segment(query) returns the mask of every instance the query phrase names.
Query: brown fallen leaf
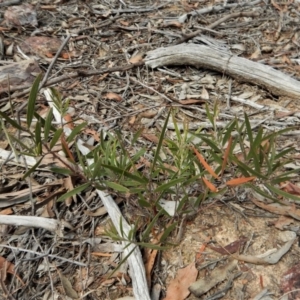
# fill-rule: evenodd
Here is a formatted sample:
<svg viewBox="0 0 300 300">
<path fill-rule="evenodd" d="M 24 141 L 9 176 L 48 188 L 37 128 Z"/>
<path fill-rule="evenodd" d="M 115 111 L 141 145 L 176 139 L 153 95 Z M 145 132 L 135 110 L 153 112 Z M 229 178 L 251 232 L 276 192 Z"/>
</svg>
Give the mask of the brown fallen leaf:
<svg viewBox="0 0 300 300">
<path fill-rule="evenodd" d="M 71 58 L 78 57 L 79 54 L 75 51 L 71 51 L 65 52 L 63 51 L 60 55 L 60 57 L 66 60 L 70 59 Z"/>
<path fill-rule="evenodd" d="M 183 105 L 197 104 L 204 103 L 205 103 L 205 101 L 201 99 L 187 99 L 185 100 L 180 100 L 179 103 Z"/>
<path fill-rule="evenodd" d="M 69 176 L 63 179 L 63 185 L 64 187 L 68 192 L 74 189 L 74 187 L 71 176 Z M 73 197 L 68 197 L 65 201 L 66 206 L 69 207 L 73 202 L 73 200 L 76 201 L 76 195 L 73 195 Z"/>
<path fill-rule="evenodd" d="M 294 195 L 300 195 L 300 187 L 290 182 L 286 182 L 281 184 L 281 189 L 286 192 Z"/>
<path fill-rule="evenodd" d="M 74 129 L 74 123 L 72 122 L 72 118 L 70 114 L 68 113 L 63 116 L 65 117 L 63 117 L 67 124 L 65 124 L 65 126 L 71 129 Z"/>
<path fill-rule="evenodd" d="M 156 135 L 149 133 L 143 133 L 142 136 L 149 141 L 154 143 L 157 144 L 158 144 L 159 140 L 159 139 Z M 163 144 L 166 145 L 167 143 L 167 141 L 165 140 L 163 140 Z"/>
<path fill-rule="evenodd" d="M 74 282 L 73 286 L 74 290 L 78 293 L 85 291 L 88 286 L 94 282 L 94 277 L 91 273 L 90 269 L 88 268 L 80 268 L 79 270 L 78 268 L 74 277 Z"/>
<path fill-rule="evenodd" d="M 105 99 L 111 100 L 119 102 L 123 101 L 123 98 L 119 95 L 115 93 L 111 92 L 110 92 L 105 95 L 104 96 Z"/>
<path fill-rule="evenodd" d="M 156 113 L 158 112 L 154 111 L 148 110 L 150 111 L 146 111 L 139 114 L 139 117 L 142 118 L 146 118 L 150 119 L 156 116 L 158 114 Z"/>
<path fill-rule="evenodd" d="M 129 122 L 128 120 L 129 125 L 133 125 L 134 124 L 136 120 L 136 116 L 132 116 L 131 118 L 130 116 Z"/>
<path fill-rule="evenodd" d="M 151 287 L 151 275 L 152 271 L 155 261 L 156 257 L 158 253 L 158 250 L 152 249 L 145 249 L 145 257 L 146 261 L 145 266 L 146 275 L 147 283 L 150 290 Z"/>
<path fill-rule="evenodd" d="M 128 27 L 130 23 L 128 21 L 122 20 L 117 21 L 123 26 L 124 26 Z"/>
<path fill-rule="evenodd" d="M 277 220 L 274 225 L 275 227 L 276 228 L 281 230 L 285 230 L 285 226 L 287 226 L 294 222 L 295 221 L 291 218 L 284 216 L 280 216 Z"/>
<path fill-rule="evenodd" d="M 0 266 L 1 280 L 5 281 L 6 275 L 8 273 L 13 275 L 23 284 L 21 285 L 25 285 L 24 283 L 15 271 L 14 266 L 14 264 L 6 260 L 4 257 L 0 256 Z"/>
<path fill-rule="evenodd" d="M 0 215 L 9 215 L 14 213 L 12 209 L 11 208 L 8 208 L 4 209 L 0 211 Z"/>
<path fill-rule="evenodd" d="M 181 28 L 183 24 L 178 21 L 174 20 L 170 20 L 172 21 L 165 21 L 163 25 L 161 26 L 165 28 L 166 27 L 172 27 Z"/>
<path fill-rule="evenodd" d="M 66 296 L 67 296 L 73 299 L 78 299 L 79 297 L 77 293 L 73 288 L 71 283 L 67 277 L 63 275 L 61 271 L 57 269 L 60 279 L 62 285 Z"/>
<path fill-rule="evenodd" d="M 102 257 L 110 257 L 113 255 L 109 253 L 94 252 L 90 253 L 95 256 Z"/>
<path fill-rule="evenodd" d="M 216 247 L 208 245 L 207 247 L 223 255 L 226 255 L 235 253 L 241 249 L 243 247 L 247 240 L 247 238 L 243 237 L 229 244 L 224 247 Z"/>
<path fill-rule="evenodd" d="M 100 140 L 99 133 L 95 130 L 89 128 L 85 128 L 83 131 L 84 133 L 88 135 L 92 135 L 95 141 L 100 142 Z"/>
<path fill-rule="evenodd" d="M 291 205 L 282 205 L 278 203 L 276 203 L 266 204 L 254 198 L 251 198 L 251 201 L 256 205 L 259 207 L 264 209 L 272 213 L 274 213 L 280 215 L 290 216 L 294 218 L 295 219 L 300 220 L 300 210 L 295 208 L 295 206 Z"/>
<path fill-rule="evenodd" d="M 182 269 L 178 270 L 176 278 L 172 280 L 167 290 L 167 292 L 166 296 L 163 300 L 181 300 L 186 299 L 190 293 L 189 289 L 188 289 L 191 284 L 195 281 L 198 275 L 198 271 L 195 266 L 195 263 L 191 263 L 186 267 Z"/>
<path fill-rule="evenodd" d="M 142 61 L 143 59 L 144 53 L 142 52 L 140 52 L 138 53 L 129 59 L 129 62 L 132 64 L 134 64 Z"/>
</svg>

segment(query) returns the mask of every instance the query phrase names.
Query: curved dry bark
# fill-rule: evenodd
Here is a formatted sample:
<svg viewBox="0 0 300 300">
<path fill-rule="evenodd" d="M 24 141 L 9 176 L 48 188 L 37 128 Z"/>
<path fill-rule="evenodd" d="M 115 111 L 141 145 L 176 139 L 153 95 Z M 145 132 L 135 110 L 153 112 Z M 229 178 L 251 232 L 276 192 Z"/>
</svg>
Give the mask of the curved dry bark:
<svg viewBox="0 0 300 300">
<path fill-rule="evenodd" d="M 205 68 L 214 70 L 231 76 L 242 82 L 248 82 L 262 87 L 266 89 L 276 96 L 287 96 L 293 98 L 300 98 L 300 82 L 281 72 L 269 66 L 236 56 L 224 51 L 214 49 L 208 46 L 193 44 L 182 44 L 165 48 L 160 48 L 148 52 L 144 63 L 152 68 L 170 65 L 192 65 L 199 68 Z"/>
</svg>

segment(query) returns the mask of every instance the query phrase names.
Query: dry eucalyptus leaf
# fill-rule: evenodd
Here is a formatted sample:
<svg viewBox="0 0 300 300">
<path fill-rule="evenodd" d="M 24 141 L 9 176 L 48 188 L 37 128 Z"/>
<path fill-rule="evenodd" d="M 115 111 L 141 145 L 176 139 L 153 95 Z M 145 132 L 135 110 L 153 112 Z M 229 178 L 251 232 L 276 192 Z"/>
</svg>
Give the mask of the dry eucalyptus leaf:
<svg viewBox="0 0 300 300">
<path fill-rule="evenodd" d="M 184 300 L 190 294 L 189 287 L 196 279 L 198 274 L 198 270 L 195 267 L 195 263 L 191 263 L 186 267 L 182 269 L 178 270 L 176 278 L 172 280 L 167 290 L 167 294 L 164 300 Z"/>
<path fill-rule="evenodd" d="M 106 99 L 115 101 L 119 102 L 123 101 L 123 98 L 119 95 L 115 93 L 111 92 L 107 93 L 104 97 Z"/>
<path fill-rule="evenodd" d="M 73 288 L 71 283 L 68 278 L 64 276 L 61 272 L 61 271 L 58 270 L 59 276 L 63 287 L 66 294 L 66 296 L 71 297 L 69 298 L 75 299 L 79 298 L 78 294 L 77 293 Z"/>
<path fill-rule="evenodd" d="M 132 64 L 134 64 L 142 61 L 143 59 L 144 53 L 142 52 L 140 52 L 138 53 L 132 57 L 130 58 L 129 62 Z"/>
</svg>

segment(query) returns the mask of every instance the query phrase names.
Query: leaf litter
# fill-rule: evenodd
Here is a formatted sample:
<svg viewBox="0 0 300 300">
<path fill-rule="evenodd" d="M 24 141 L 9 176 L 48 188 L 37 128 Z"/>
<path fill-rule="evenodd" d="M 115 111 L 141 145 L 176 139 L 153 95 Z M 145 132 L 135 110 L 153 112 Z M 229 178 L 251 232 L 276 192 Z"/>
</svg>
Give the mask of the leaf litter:
<svg viewBox="0 0 300 300">
<path fill-rule="evenodd" d="M 103 142 L 103 137 L 99 138 L 101 130 L 119 129 L 126 138 L 138 129 L 144 127 L 143 118 L 154 118 L 148 127 L 160 130 L 166 116 L 165 110 L 156 114 L 159 108 L 174 104 L 178 126 L 188 123 L 190 128 L 210 130 L 204 105 L 221 104 L 218 125 L 222 129 L 232 118 L 241 118 L 243 110 L 251 115 L 251 122 L 260 122 L 272 131 L 291 126 L 299 127 L 298 104 L 296 100 L 276 96 L 250 83 L 240 83 L 214 71 L 185 67 L 169 66 L 150 71 L 142 66 L 145 52 L 173 44 L 178 40 L 209 43 L 212 47 L 225 47 L 233 54 L 275 67 L 294 78 L 299 79 L 297 48 L 299 36 L 295 27 L 298 21 L 299 4 L 291 2 L 280 4 L 273 1 L 263 12 L 264 1 L 243 2 L 239 7 L 235 2 L 224 5 L 223 1 L 189 3 L 185 1 L 161 2 L 157 7 L 148 3 L 115 1 L 82 3 L 74 1 L 49 3 L 43 0 L 39 10 L 35 10 L 36 2 L 32 3 L 10 7 L 0 6 L 5 19 L 1 43 L 7 51 L 0 51 L 3 59 L 1 73 L 7 70 L 1 82 L 1 111 L 8 111 L 3 105 L 11 101 L 15 107 L 26 101 L 28 92 L 24 92 L 32 83 L 36 75 L 46 68 L 59 51 L 63 38 L 68 32 L 72 37 L 70 43 L 58 56 L 53 71 L 46 84 L 57 88 L 65 99 L 70 98 L 70 105 L 76 113 L 70 120 L 76 126 L 85 118 L 89 125 L 82 136 L 91 149 L 94 145 L 91 134 L 97 142 Z M 266 288 L 277 299 L 284 293 L 289 293 L 289 297 L 298 297 L 291 292 L 297 287 L 298 277 L 293 266 L 299 253 L 293 239 L 283 240 L 277 230 L 298 233 L 299 221 L 297 203 L 288 203 L 282 198 L 275 204 L 253 199 L 241 186 L 257 177 L 249 175 L 225 180 L 232 188 L 234 206 L 225 198 L 202 204 L 196 214 L 188 215 L 181 226 L 182 237 L 178 246 L 162 251 L 161 256 L 153 249 L 148 262 L 148 280 L 152 286 L 159 281 L 162 285 L 161 298 L 178 296 L 189 299 L 218 296 L 227 299 L 235 299 L 242 295 L 247 299 L 252 299 Z M 9 233 L 2 237 L 3 243 L 9 242 L 16 245 L 18 249 L 2 247 L 2 256 L 9 266 L 17 266 L 12 291 L 8 290 L 2 271 L 1 284 L 4 293 L 18 299 L 63 297 L 94 299 L 115 299 L 132 294 L 131 281 L 123 276 L 110 279 L 108 275 L 122 259 L 118 247 L 103 247 L 111 241 L 103 239 L 98 250 L 107 256 L 90 258 L 91 250 L 83 240 L 94 237 L 96 230 L 108 222 L 105 209 L 94 192 L 90 189 L 68 197 L 68 201 L 50 204 L 46 209 L 48 219 L 55 218 L 55 225 L 69 226 L 59 237 L 39 228 L 35 232 L 29 228 L 9 226 Z M 67 157 L 43 155 L 42 166 L 32 176 L 39 185 L 33 185 L 18 178 L 18 184 L 8 186 L 13 174 L 25 173 L 25 165 L 11 155 L 1 131 L 0 145 L 4 145 L 0 151 L 3 161 L 1 177 L 6 192 L 2 194 L 2 207 L 11 207 L 15 216 L 27 214 L 33 203 L 47 205 L 60 196 L 54 191 L 64 187 L 71 192 L 80 182 L 80 170 L 62 183 L 50 170 L 49 165 L 63 166 L 74 163 L 76 155 L 66 142 L 56 143 L 57 151 L 65 150 Z M 127 199 L 120 199 L 117 203 L 126 203 L 123 208 L 128 220 L 132 220 L 137 210 L 135 199 L 129 195 Z M 218 173 L 199 149 L 193 148 L 205 170 L 218 181 Z M 155 130 L 143 134 L 138 142 L 151 148 L 153 144 L 159 145 L 159 136 Z M 287 182 L 279 189 L 299 197 L 297 178 L 292 182 Z M 213 193 L 222 188 L 221 184 L 203 176 L 204 183 Z M 228 244 L 238 241 L 242 235 L 250 237 L 246 244 L 235 246 L 239 254 L 235 254 Z M 286 136 L 279 144 L 291 143 L 299 152 L 299 139 Z M 266 260 L 256 255 L 263 252 L 270 256 L 276 265 L 260 267 Z M 285 222 L 275 226 L 278 215 L 293 217 L 293 222 Z M 74 261 L 90 264 L 89 275 L 86 268 L 81 274 Z M 197 258 L 198 249 L 207 241 L 207 236 L 213 237 L 205 251 Z M 46 100 L 40 95 L 35 110 L 41 110 Z M 180 169 L 166 161 L 164 167 L 176 173 Z M 228 254 L 240 259 L 225 262 L 221 259 Z M 236 12 L 250 9 L 249 15 L 237 17 Z M 199 31 L 195 36 L 181 35 L 183 31 Z M 16 268 L 4 267 L 3 271 L 12 275 Z M 25 291 L 12 293 L 22 287 L 22 280 L 27 285 Z M 152 114 L 142 116 L 141 106 Z M 30 167 L 36 163 L 32 158 L 26 157 Z M 38 216 L 38 210 L 30 209 L 32 217 Z M 173 122 L 173 127 L 169 126 L 169 137 L 176 126 Z M 34 253 L 25 253 L 28 248 L 38 250 Z M 187 287 L 195 293 L 188 296 Z M 267 254 L 270 249 L 275 249 L 274 254 Z M 79 286 L 80 276 L 85 283 Z M 163 201 L 175 203 L 171 198 Z M 176 217 L 174 206 L 171 215 Z M 44 294 L 51 286 L 51 293 Z M 219 255 L 211 249 L 219 249 Z M 251 11 L 260 11 L 259 16 Z M 26 112 L 21 117 L 26 121 Z M 222 176 L 226 174 L 222 166 Z M 191 191 L 190 196 L 197 192 Z"/>
</svg>

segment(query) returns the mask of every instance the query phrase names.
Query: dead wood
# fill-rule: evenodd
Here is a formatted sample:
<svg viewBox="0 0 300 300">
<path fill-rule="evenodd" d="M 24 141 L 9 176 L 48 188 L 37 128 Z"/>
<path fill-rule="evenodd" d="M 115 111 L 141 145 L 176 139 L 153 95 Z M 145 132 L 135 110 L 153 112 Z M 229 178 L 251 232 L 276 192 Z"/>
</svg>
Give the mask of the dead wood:
<svg viewBox="0 0 300 300">
<path fill-rule="evenodd" d="M 299 99 L 300 95 L 300 82 L 271 67 L 243 58 L 231 54 L 227 52 L 214 49 L 203 45 L 189 44 L 183 44 L 164 48 L 160 48 L 148 52 L 146 57 L 145 64 L 153 68 L 172 65 L 191 65 L 200 68 L 205 68 L 214 70 L 231 76 L 242 82 L 247 82 L 266 88 L 268 91 L 277 96 L 286 96 Z"/>
</svg>

